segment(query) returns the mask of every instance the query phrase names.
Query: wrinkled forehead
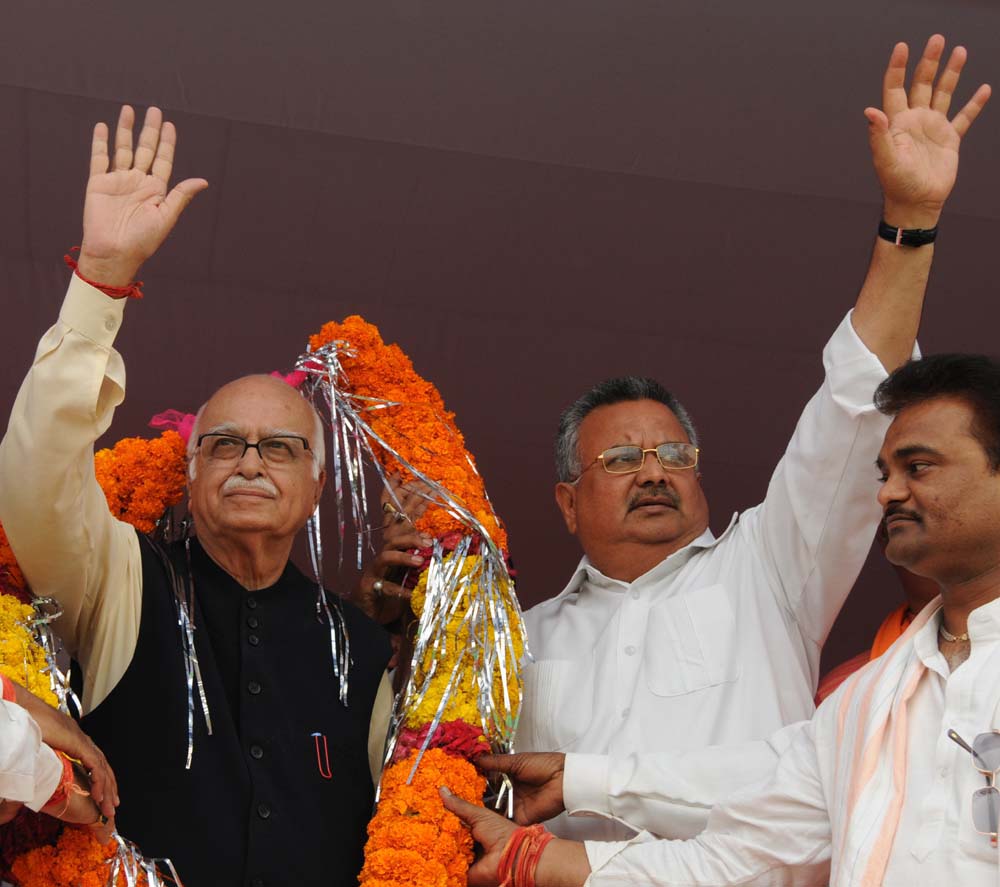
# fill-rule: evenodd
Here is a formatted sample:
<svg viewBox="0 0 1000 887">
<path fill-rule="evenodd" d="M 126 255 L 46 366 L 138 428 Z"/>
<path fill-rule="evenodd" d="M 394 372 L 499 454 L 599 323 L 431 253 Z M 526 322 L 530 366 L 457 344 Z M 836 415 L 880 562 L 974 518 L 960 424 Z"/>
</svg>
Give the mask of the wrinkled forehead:
<svg viewBox="0 0 1000 887">
<path fill-rule="evenodd" d="M 586 451 L 593 449 L 598 452 L 608 447 L 623 444 L 639 444 L 653 446 L 666 442 L 689 442 L 688 435 L 675 414 L 664 404 L 651 400 L 637 400 L 599 406 L 590 412 L 581 422 L 579 433 L 581 450 Z"/>
<path fill-rule="evenodd" d="M 252 434 L 279 431 L 294 431 L 308 437 L 313 432 L 314 422 L 312 408 L 296 390 L 282 381 L 268 377 L 252 376 L 237 380 L 220 388 L 206 403 L 199 425 L 201 434 L 215 428 Z"/>
</svg>

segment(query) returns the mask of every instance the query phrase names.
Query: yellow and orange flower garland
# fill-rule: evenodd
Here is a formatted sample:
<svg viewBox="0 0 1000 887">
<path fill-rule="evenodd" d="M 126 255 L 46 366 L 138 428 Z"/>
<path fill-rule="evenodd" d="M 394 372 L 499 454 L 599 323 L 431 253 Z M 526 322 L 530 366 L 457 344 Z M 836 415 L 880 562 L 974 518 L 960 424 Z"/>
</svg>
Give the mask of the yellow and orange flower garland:
<svg viewBox="0 0 1000 887">
<path fill-rule="evenodd" d="M 175 431 L 166 431 L 160 437 L 150 440 L 126 438 L 113 447 L 95 452 L 95 472 L 113 515 L 144 532 L 152 532 L 158 519 L 183 497 L 185 444 Z M 11 593 L 0 593 L 0 671 L 55 708 L 58 699 L 52 690 L 44 652 L 27 627 L 35 615 L 34 608 L 16 597 L 26 591 L 25 581 L 4 531 L 0 525 L 0 587 Z M 10 873 L 18 887 L 107 887 L 111 863 L 118 852 L 115 840 L 103 846 L 89 829 L 66 827 L 61 830 L 57 843 L 31 847 L 13 860 Z M 127 882 L 125 873 L 120 871 L 114 887 L 124 887 Z M 147 877 L 140 871 L 138 885 L 147 885 Z"/>
<path fill-rule="evenodd" d="M 446 410 L 440 391 L 417 374 L 410 360 L 397 345 L 385 345 L 377 327 L 354 315 L 339 323 L 329 323 L 310 339 L 310 354 L 336 347 L 337 385 L 345 386 L 355 409 L 371 429 L 371 452 L 386 474 L 427 482 L 439 491 L 415 527 L 436 540 L 414 589 L 410 606 L 421 620 L 410 680 L 397 707 L 394 753 L 383 774 L 377 813 L 369 825 L 365 864 L 360 877 L 362 887 L 465 887 L 472 856 L 472 838 L 456 817 L 445 809 L 437 790 L 443 785 L 470 802 L 481 804 L 486 784 L 471 762 L 494 743 L 502 747 L 512 737 L 520 702 L 519 662 L 525 651 L 520 613 L 506 566 L 507 534 L 495 514 L 453 414 Z M 487 599 L 494 608 L 497 625 L 481 616 Z M 308 374 L 316 371 L 307 354 L 298 366 Z M 427 586 L 433 568 L 437 592 L 432 597 Z M 479 613 L 479 622 L 470 621 L 470 608 Z M 463 509 L 474 521 L 459 518 Z M 435 568 L 425 566 L 436 557 Z"/>
</svg>

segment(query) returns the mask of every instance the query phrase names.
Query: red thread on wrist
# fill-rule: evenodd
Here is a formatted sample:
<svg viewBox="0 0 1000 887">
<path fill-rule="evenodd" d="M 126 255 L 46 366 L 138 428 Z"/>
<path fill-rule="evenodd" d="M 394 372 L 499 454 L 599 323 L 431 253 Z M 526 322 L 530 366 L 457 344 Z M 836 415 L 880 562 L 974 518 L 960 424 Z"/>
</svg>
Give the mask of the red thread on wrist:
<svg viewBox="0 0 1000 887">
<path fill-rule="evenodd" d="M 56 789 L 40 812 L 59 818 L 64 815 L 69 806 L 71 788 L 77 788 L 73 770 L 72 761 L 62 752 L 56 754 L 62 759 L 63 771 L 60 781 Z"/>
<path fill-rule="evenodd" d="M 124 287 L 120 287 L 103 284 L 89 279 L 80 273 L 77 261 L 69 254 L 65 254 L 64 259 L 65 263 L 71 268 L 80 279 L 112 298 L 119 299 L 128 297 L 138 299 L 143 297 L 142 289 L 143 281 L 135 281 Z M 80 248 L 74 247 L 72 252 Z"/>
<path fill-rule="evenodd" d="M 530 826 L 520 827 L 513 832 L 507 842 L 501 855 L 497 875 L 500 887 L 535 887 L 535 872 L 544 849 L 554 836 L 540 824 Z"/>
<path fill-rule="evenodd" d="M 4 701 L 13 702 L 16 700 L 16 691 L 14 682 L 10 678 L 5 675 L 0 675 L 0 682 L 2 682 L 2 698 Z"/>
</svg>

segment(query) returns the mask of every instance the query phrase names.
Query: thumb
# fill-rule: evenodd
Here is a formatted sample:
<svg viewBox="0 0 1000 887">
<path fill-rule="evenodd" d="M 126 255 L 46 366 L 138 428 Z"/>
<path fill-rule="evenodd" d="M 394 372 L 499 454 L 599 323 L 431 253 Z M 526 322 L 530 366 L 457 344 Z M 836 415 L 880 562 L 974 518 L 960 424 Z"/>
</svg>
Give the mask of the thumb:
<svg viewBox="0 0 1000 887">
<path fill-rule="evenodd" d="M 208 187 L 208 182 L 204 179 L 187 179 L 175 185 L 165 198 L 162 205 L 166 210 L 172 226 L 181 213 L 196 195 Z"/>
<path fill-rule="evenodd" d="M 876 168 L 883 168 L 891 164 L 893 157 L 893 144 L 889 131 L 889 121 L 884 112 L 874 107 L 865 108 L 864 114 L 869 124 L 868 131 L 870 146 Z"/>
<path fill-rule="evenodd" d="M 446 786 L 440 786 L 439 791 L 446 809 L 453 813 L 466 825 L 472 829 L 486 811 L 483 807 L 472 804 L 454 794 Z"/>
</svg>

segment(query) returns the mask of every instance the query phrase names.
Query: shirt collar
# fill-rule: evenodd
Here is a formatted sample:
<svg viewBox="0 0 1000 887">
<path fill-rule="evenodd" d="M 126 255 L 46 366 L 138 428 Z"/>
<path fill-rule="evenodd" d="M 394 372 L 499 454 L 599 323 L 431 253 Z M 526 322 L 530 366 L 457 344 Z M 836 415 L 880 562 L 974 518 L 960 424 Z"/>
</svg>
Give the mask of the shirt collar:
<svg viewBox="0 0 1000 887">
<path fill-rule="evenodd" d="M 941 667 L 945 660 L 939 650 L 938 635 L 943 615 L 939 599 L 936 605 L 933 601 L 929 606 L 938 606 L 937 610 L 920 630 L 914 638 L 915 651 L 925 665 L 947 676 L 949 669 Z M 1000 640 L 1000 597 L 979 607 L 970 613 L 967 622 L 967 630 L 972 644 Z"/>
<path fill-rule="evenodd" d="M 633 584 L 641 582 L 645 583 L 663 580 L 681 568 L 697 553 L 715 546 L 729 534 L 738 520 L 738 514 L 734 514 L 729 525 L 720 537 L 716 538 L 709 528 L 687 545 L 669 555 L 651 569 L 631 583 L 606 576 L 591 563 L 585 554 L 581 559 L 569 582 L 556 598 L 561 598 L 579 590 L 585 582 L 594 587 L 612 591 L 624 591 Z"/>
</svg>

